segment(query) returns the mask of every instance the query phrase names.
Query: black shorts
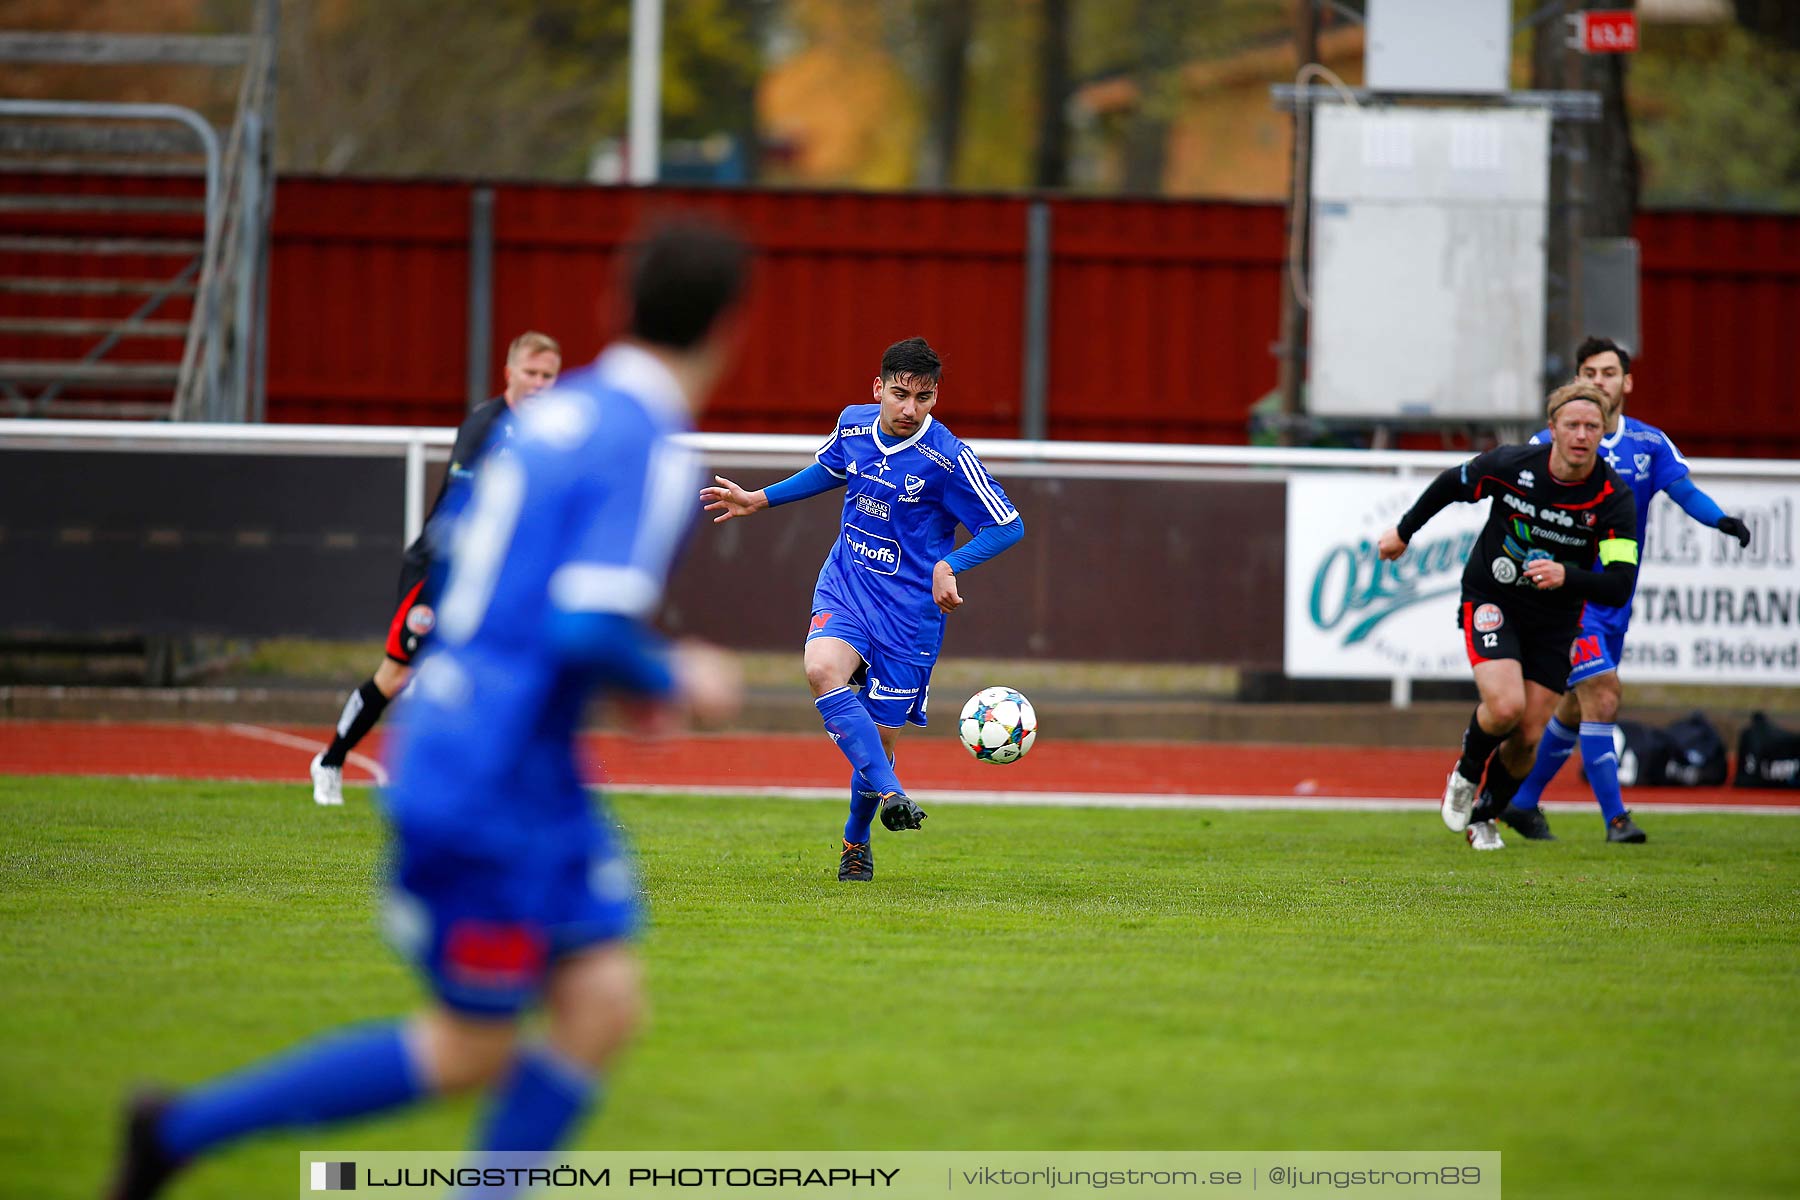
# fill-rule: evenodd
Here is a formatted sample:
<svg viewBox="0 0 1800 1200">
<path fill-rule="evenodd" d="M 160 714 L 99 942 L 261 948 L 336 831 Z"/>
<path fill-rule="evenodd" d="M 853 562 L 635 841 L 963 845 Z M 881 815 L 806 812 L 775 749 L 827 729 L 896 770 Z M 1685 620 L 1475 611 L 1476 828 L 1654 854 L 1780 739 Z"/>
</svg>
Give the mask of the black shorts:
<svg viewBox="0 0 1800 1200">
<path fill-rule="evenodd" d="M 1512 660 L 1520 662 L 1524 678 L 1560 694 L 1566 690 L 1573 644 L 1579 630 L 1579 617 L 1565 621 L 1548 621 L 1537 615 L 1520 616 L 1517 607 L 1481 598 L 1473 598 L 1464 593 L 1457 622 L 1464 633 L 1466 650 L 1471 666 L 1494 660 Z"/>
</svg>

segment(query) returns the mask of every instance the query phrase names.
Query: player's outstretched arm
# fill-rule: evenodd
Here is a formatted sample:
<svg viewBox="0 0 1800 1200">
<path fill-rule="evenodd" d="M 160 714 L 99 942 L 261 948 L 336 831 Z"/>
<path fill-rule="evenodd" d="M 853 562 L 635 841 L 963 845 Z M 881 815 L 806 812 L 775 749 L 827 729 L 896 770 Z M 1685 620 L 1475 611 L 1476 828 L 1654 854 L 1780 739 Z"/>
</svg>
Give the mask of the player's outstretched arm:
<svg viewBox="0 0 1800 1200">
<path fill-rule="evenodd" d="M 814 464 L 760 491 L 750 492 L 722 476 L 715 476 L 715 486 L 704 488 L 700 494 L 707 511 L 719 511 L 712 521 L 719 523 L 768 508 L 817 495 L 844 485 L 845 480 L 821 464 Z"/>
<path fill-rule="evenodd" d="M 1741 547 L 1748 547 L 1751 537 L 1749 528 L 1740 518 L 1725 514 L 1721 508 L 1686 475 L 1664 489 L 1667 495 L 1673 500 L 1693 519 L 1738 540 Z"/>
<path fill-rule="evenodd" d="M 1472 497 L 1470 485 L 1471 468 L 1482 462 L 1483 455 L 1460 466 L 1448 468 L 1438 475 L 1394 526 L 1383 534 L 1378 544 L 1380 558 L 1389 561 L 1398 559 L 1417 532 L 1438 512 L 1452 503 L 1470 501 Z"/>
<path fill-rule="evenodd" d="M 770 506 L 766 491 L 749 492 L 734 482 L 722 476 L 715 475 L 715 484 L 701 489 L 700 494 L 705 511 L 719 513 L 713 519 L 713 523 L 720 523 L 739 517 L 745 517 Z"/>
</svg>

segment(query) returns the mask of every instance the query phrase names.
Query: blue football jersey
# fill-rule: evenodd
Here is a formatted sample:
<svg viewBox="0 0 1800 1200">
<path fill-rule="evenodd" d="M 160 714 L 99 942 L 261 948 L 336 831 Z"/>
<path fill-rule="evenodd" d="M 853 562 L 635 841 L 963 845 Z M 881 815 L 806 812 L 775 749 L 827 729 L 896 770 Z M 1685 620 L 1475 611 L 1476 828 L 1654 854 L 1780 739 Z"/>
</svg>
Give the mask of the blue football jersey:
<svg viewBox="0 0 1800 1200">
<path fill-rule="evenodd" d="M 1636 507 L 1640 562 L 1645 556 L 1649 526 L 1647 518 L 1650 506 L 1656 495 L 1689 474 L 1688 464 L 1669 438 L 1659 429 L 1626 414 L 1616 431 L 1602 440 L 1599 454 L 1632 489 Z M 1618 608 L 1589 603 L 1584 614 L 1584 625 L 1621 633 L 1629 624 L 1631 605 L 1630 601 Z M 1548 429 L 1537 432 L 1531 440 L 1536 444 L 1548 444 L 1551 439 Z"/>
<path fill-rule="evenodd" d="M 449 575 L 437 614 L 436 636 L 401 705 L 389 760 L 394 779 L 386 800 L 397 826 L 417 836 L 478 836 L 521 847 L 551 843 L 590 818 L 574 752 L 574 733 L 595 680 L 592 671 L 561 659 L 548 633 L 554 613 L 600 612 L 647 620 L 660 600 L 676 550 L 692 522 L 701 475 L 699 457 L 674 439 L 690 427 L 678 387 L 665 368 L 640 349 L 615 346 L 592 366 L 570 373 L 523 408 L 507 453 L 486 456 L 451 540 Z"/>
<path fill-rule="evenodd" d="M 891 649 L 935 657 L 942 638 L 945 617 L 933 601 L 931 588 L 934 565 L 952 551 L 958 523 L 973 532 L 1019 519 L 1003 489 L 969 448 L 929 414 L 913 435 L 897 442 L 881 434 L 877 402 L 847 407 L 839 417 L 836 430 L 815 455 L 819 463 L 846 483 L 841 532 L 819 575 L 819 590 L 853 606 L 878 641 Z"/>
</svg>

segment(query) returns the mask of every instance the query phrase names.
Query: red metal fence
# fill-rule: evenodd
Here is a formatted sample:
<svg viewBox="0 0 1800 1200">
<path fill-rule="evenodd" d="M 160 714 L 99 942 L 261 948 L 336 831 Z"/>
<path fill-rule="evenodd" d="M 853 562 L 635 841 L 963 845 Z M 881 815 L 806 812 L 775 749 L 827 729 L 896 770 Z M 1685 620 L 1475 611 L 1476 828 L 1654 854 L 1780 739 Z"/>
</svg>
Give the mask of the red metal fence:
<svg viewBox="0 0 1800 1200">
<path fill-rule="evenodd" d="M 507 340 L 528 326 L 555 333 L 579 362 L 601 345 L 611 302 L 611 254 L 652 203 L 674 203 L 723 213 L 742 225 L 762 251 L 743 361 L 705 420 L 715 430 L 823 432 L 840 406 L 865 399 L 881 348 L 902 335 L 924 334 L 947 359 L 942 416 L 967 436 L 1016 436 L 1022 394 L 1026 199 L 1010 197 L 618 189 L 504 185 L 495 189 L 493 388 Z M 1283 214 L 1273 205 L 1056 198 L 1052 207 L 1048 432 L 1057 438 L 1243 443 L 1251 404 L 1274 388 Z M 269 381 L 270 419 L 453 424 L 462 411 L 470 184 L 283 179 L 277 207 Z M 1800 325 L 1800 217 L 1658 211 L 1640 216 L 1644 344 L 1633 407 L 1694 455 L 1800 457 L 1800 405 L 1783 350 Z"/>
<path fill-rule="evenodd" d="M 881 349 L 903 336 L 923 334 L 947 360 L 942 416 L 966 436 L 1016 436 L 1021 420 L 1027 199 L 1022 198 L 611 189 L 516 185 L 496 188 L 494 211 L 493 387 L 506 344 L 520 330 L 537 327 L 563 340 L 569 362 L 585 361 L 604 340 L 613 303 L 613 255 L 652 204 L 698 208 L 729 216 L 754 240 L 760 254 L 742 363 L 713 402 L 705 424 L 721 431 L 823 432 L 841 407 L 868 399 Z M 1269 207 L 1067 200 L 1053 202 L 1049 428 L 1053 437 L 1243 442 L 1249 403 L 1273 387 L 1281 213 Z M 471 185 L 283 179 L 276 213 L 268 387 L 271 420 L 454 424 L 462 412 Z"/>
<path fill-rule="evenodd" d="M 947 360 L 941 416 L 964 436 L 1015 436 L 1020 428 L 1028 197 L 610 188 L 503 184 L 494 186 L 493 313 L 488 356 L 495 391 L 507 341 L 528 326 L 557 335 L 573 363 L 591 357 L 609 333 L 615 249 L 652 206 L 680 205 L 726 215 L 746 231 L 761 252 L 741 362 L 704 421 L 715 430 L 823 433 L 840 407 L 866 399 L 881 349 L 900 336 L 923 334 Z M 1283 217 L 1278 205 L 1052 198 L 1047 429 L 1056 438 L 1243 443 L 1251 404 L 1274 388 Z M 267 412 L 271 421 L 456 424 L 465 408 L 472 184 L 288 177 L 278 183 L 270 299 Z M 1800 405 L 1785 352 L 1800 323 L 1800 216 L 1664 212 L 1641 215 L 1643 338 L 1633 412 L 1665 428 L 1688 454 L 1800 457 Z M 43 265 L 0 252 L 0 276 L 28 275 Z M 0 359 L 32 357 L 38 348 L 0 335 Z M 5 297 L 6 313 L 36 308 L 32 296 Z M 4 230 L 44 233 L 7 216 Z"/>
</svg>

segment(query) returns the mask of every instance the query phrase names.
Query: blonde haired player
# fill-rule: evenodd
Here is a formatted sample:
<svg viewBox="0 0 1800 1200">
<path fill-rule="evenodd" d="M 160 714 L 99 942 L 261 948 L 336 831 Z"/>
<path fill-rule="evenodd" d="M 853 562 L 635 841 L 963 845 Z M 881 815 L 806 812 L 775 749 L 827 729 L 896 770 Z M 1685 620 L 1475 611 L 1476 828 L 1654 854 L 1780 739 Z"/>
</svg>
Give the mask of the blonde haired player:
<svg viewBox="0 0 1800 1200">
<path fill-rule="evenodd" d="M 1470 822 L 1485 771 L 1490 787 L 1516 789 L 1567 680 L 1569 659 L 1585 602 L 1620 604 L 1629 599 L 1637 571 L 1637 516 L 1628 485 L 1597 455 L 1609 408 L 1607 396 L 1589 384 L 1575 383 L 1556 390 L 1545 404 L 1552 434 L 1551 444 L 1501 445 L 1439 475 L 1395 526 L 1381 535 L 1378 549 L 1383 560 L 1398 560 L 1417 531 L 1448 503 L 1492 500 L 1488 518 L 1464 569 L 1458 620 L 1481 699 L 1465 733 L 1460 758 L 1448 777 L 1441 810 L 1444 823 L 1480 851 L 1503 846 L 1492 821 Z"/>
</svg>

